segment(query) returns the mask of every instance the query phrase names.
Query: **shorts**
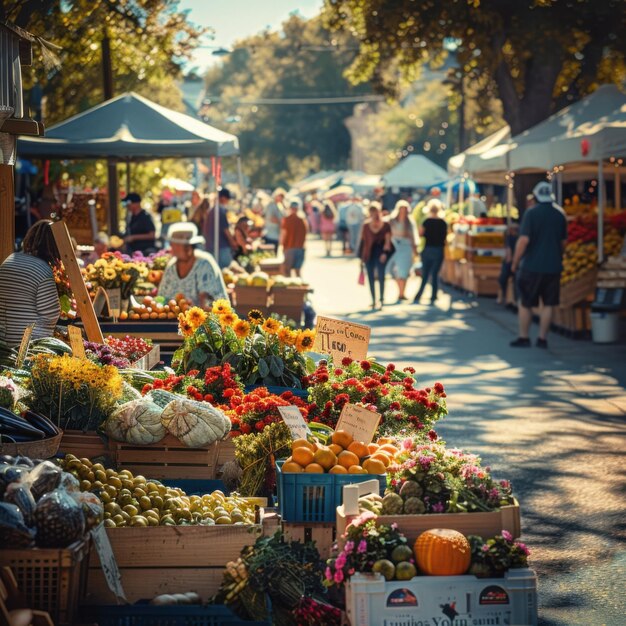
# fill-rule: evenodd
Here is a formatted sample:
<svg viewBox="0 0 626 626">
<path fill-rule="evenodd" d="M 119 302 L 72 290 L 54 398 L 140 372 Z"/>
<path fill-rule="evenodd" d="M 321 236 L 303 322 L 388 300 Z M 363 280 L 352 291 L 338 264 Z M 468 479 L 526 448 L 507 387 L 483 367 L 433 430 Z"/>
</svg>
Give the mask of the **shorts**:
<svg viewBox="0 0 626 626">
<path fill-rule="evenodd" d="M 304 248 L 290 248 L 284 250 L 284 259 L 285 269 L 288 273 L 291 269 L 300 270 L 304 262 L 305 252 Z"/>
<path fill-rule="evenodd" d="M 544 306 L 558 306 L 560 298 L 560 273 L 545 273 L 531 272 L 520 270 L 516 277 L 517 286 L 522 306 L 526 308 L 538 307 L 540 298 Z"/>
</svg>

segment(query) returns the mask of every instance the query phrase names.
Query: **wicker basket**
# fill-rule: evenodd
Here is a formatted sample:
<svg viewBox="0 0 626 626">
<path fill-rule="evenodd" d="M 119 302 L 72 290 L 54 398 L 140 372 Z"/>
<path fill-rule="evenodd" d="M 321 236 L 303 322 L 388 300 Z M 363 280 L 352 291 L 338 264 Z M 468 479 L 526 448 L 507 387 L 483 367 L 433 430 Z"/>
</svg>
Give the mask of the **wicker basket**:
<svg viewBox="0 0 626 626">
<path fill-rule="evenodd" d="M 47 459 L 55 456 L 60 446 L 61 440 L 63 436 L 62 430 L 58 435 L 41 440 L 17 443 L 0 443 L 0 455 L 21 456 L 37 459 Z"/>
</svg>

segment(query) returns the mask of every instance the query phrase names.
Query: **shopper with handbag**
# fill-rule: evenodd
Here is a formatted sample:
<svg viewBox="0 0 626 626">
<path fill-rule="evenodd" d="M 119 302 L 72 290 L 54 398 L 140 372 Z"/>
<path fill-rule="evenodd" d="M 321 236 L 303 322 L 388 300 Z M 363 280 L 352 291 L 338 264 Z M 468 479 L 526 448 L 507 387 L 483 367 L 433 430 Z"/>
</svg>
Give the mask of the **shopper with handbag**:
<svg viewBox="0 0 626 626">
<path fill-rule="evenodd" d="M 392 241 L 396 251 L 390 261 L 391 273 L 397 282 L 399 294 L 398 303 L 406 300 L 405 289 L 414 259 L 417 254 L 417 246 L 419 239 L 414 221 L 410 213 L 410 204 L 405 200 L 398 200 L 389 220 L 392 236 Z"/>
<path fill-rule="evenodd" d="M 376 292 L 376 278 L 378 278 L 380 289 L 380 299 L 378 305 L 381 309 L 384 304 L 385 272 L 387 264 L 395 251 L 391 238 L 391 229 L 388 223 L 383 220 L 381 203 L 374 202 L 369 205 L 369 219 L 365 221 L 362 228 L 359 255 L 362 267 L 366 270 L 372 299 L 371 309 L 377 309 Z"/>
</svg>

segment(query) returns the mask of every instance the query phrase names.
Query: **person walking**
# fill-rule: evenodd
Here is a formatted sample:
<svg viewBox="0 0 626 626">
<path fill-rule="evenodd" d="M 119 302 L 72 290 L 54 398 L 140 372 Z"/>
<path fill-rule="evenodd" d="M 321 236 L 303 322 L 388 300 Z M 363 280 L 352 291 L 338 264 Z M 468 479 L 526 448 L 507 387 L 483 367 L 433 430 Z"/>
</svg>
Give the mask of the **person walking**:
<svg viewBox="0 0 626 626">
<path fill-rule="evenodd" d="M 432 286 L 431 305 L 434 305 L 437 298 L 439 273 L 444 259 L 444 249 L 446 242 L 448 226 L 443 217 L 443 206 L 440 200 L 430 199 L 424 210 L 428 216 L 423 223 L 419 233 L 425 239 L 425 246 L 421 254 L 422 264 L 422 280 L 421 285 L 414 299 L 414 305 L 419 303 L 430 277 Z"/>
<path fill-rule="evenodd" d="M 220 268 L 228 267 L 233 260 L 234 252 L 237 248 L 235 240 L 231 233 L 227 216 L 228 210 L 228 205 L 231 198 L 230 192 L 226 187 L 219 189 L 218 196 L 218 206 L 210 209 L 205 216 L 203 227 L 203 233 L 206 244 L 206 251 L 212 254 L 217 261 Z M 218 232 L 217 251 L 215 244 L 215 210 L 218 210 Z"/>
<path fill-rule="evenodd" d="M 389 223 L 382 219 L 382 205 L 378 202 L 372 202 L 369 206 L 369 219 L 364 222 L 361 233 L 359 255 L 362 266 L 366 268 L 372 301 L 371 308 L 377 309 L 376 292 L 376 278 L 378 278 L 380 289 L 380 298 L 378 306 L 382 308 L 384 304 L 385 272 L 387 264 L 394 251 L 391 239 L 391 229 Z"/>
<path fill-rule="evenodd" d="M 280 239 L 281 224 L 285 214 L 284 201 L 287 192 L 281 187 L 275 189 L 272 195 L 272 201 L 266 206 L 264 216 L 265 220 L 264 237 L 264 243 L 274 246 L 274 252 L 277 253 Z"/>
<path fill-rule="evenodd" d="M 359 239 L 365 217 L 363 205 L 359 197 L 355 195 L 352 198 L 350 202 L 345 209 L 345 223 L 348 231 L 349 247 L 353 254 L 356 254 L 359 244 Z"/>
<path fill-rule="evenodd" d="M 301 277 L 301 269 L 303 265 L 305 256 L 305 241 L 308 230 L 306 218 L 301 215 L 302 209 L 302 201 L 298 198 L 294 198 L 289 201 L 288 215 L 283 218 L 281 230 L 281 243 L 283 247 L 284 258 L 283 273 L 285 276 L 290 277 L 293 270 L 297 277 Z"/>
<path fill-rule="evenodd" d="M 336 230 L 337 211 L 334 204 L 331 200 L 325 200 L 323 206 L 320 216 L 320 233 L 325 245 L 327 258 L 331 256 L 332 248 L 332 243 Z"/>
<path fill-rule="evenodd" d="M 533 190 L 537 204 L 524 213 L 516 246 L 511 269 L 515 276 L 520 297 L 518 310 L 519 326 L 519 337 L 509 344 L 513 347 L 530 347 L 529 330 L 532 319 L 532 308 L 538 306 L 540 299 L 542 304 L 539 315 L 540 321 L 539 335 L 536 343 L 537 347 L 548 348 L 547 335 L 552 320 L 553 308 L 559 304 L 560 292 L 560 278 L 563 267 L 562 259 L 567 237 L 567 223 L 564 211 L 555 203 L 550 183 L 544 181 L 537 184 Z"/>
<path fill-rule="evenodd" d="M 390 217 L 389 222 L 393 244 L 396 250 L 390 261 L 391 272 L 397 283 L 399 292 L 398 303 L 406 300 L 405 291 L 413 260 L 417 253 L 418 236 L 415 224 L 410 214 L 410 204 L 404 200 L 399 200 L 396 204 L 393 212 Z"/>
<path fill-rule="evenodd" d="M 144 253 L 156 251 L 156 231 L 154 221 L 148 212 L 141 207 L 141 198 L 139 194 L 131 192 L 122 201 L 126 206 L 130 214 L 130 219 L 128 225 L 127 232 L 124 238 L 128 251 L 131 253 L 138 251 Z"/>
</svg>

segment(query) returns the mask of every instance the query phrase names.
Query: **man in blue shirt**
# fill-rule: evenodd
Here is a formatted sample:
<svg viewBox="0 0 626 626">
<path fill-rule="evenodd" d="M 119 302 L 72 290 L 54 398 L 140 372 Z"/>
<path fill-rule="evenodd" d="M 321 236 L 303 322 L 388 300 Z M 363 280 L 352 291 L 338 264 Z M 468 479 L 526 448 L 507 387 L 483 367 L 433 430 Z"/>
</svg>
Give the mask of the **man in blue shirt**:
<svg viewBox="0 0 626 626">
<path fill-rule="evenodd" d="M 563 210 L 555 204 L 550 184 L 544 181 L 537 184 L 532 192 L 538 203 L 526 211 L 523 218 L 511 268 L 516 277 L 519 296 L 519 337 L 509 345 L 513 347 L 530 347 L 529 330 L 532 319 L 532 308 L 538 306 L 541 299 L 539 336 L 536 343 L 537 347 L 547 348 L 546 338 L 551 323 L 553 308 L 559 304 L 560 288 L 560 276 L 563 268 L 562 259 L 567 237 L 567 222 Z"/>
</svg>

